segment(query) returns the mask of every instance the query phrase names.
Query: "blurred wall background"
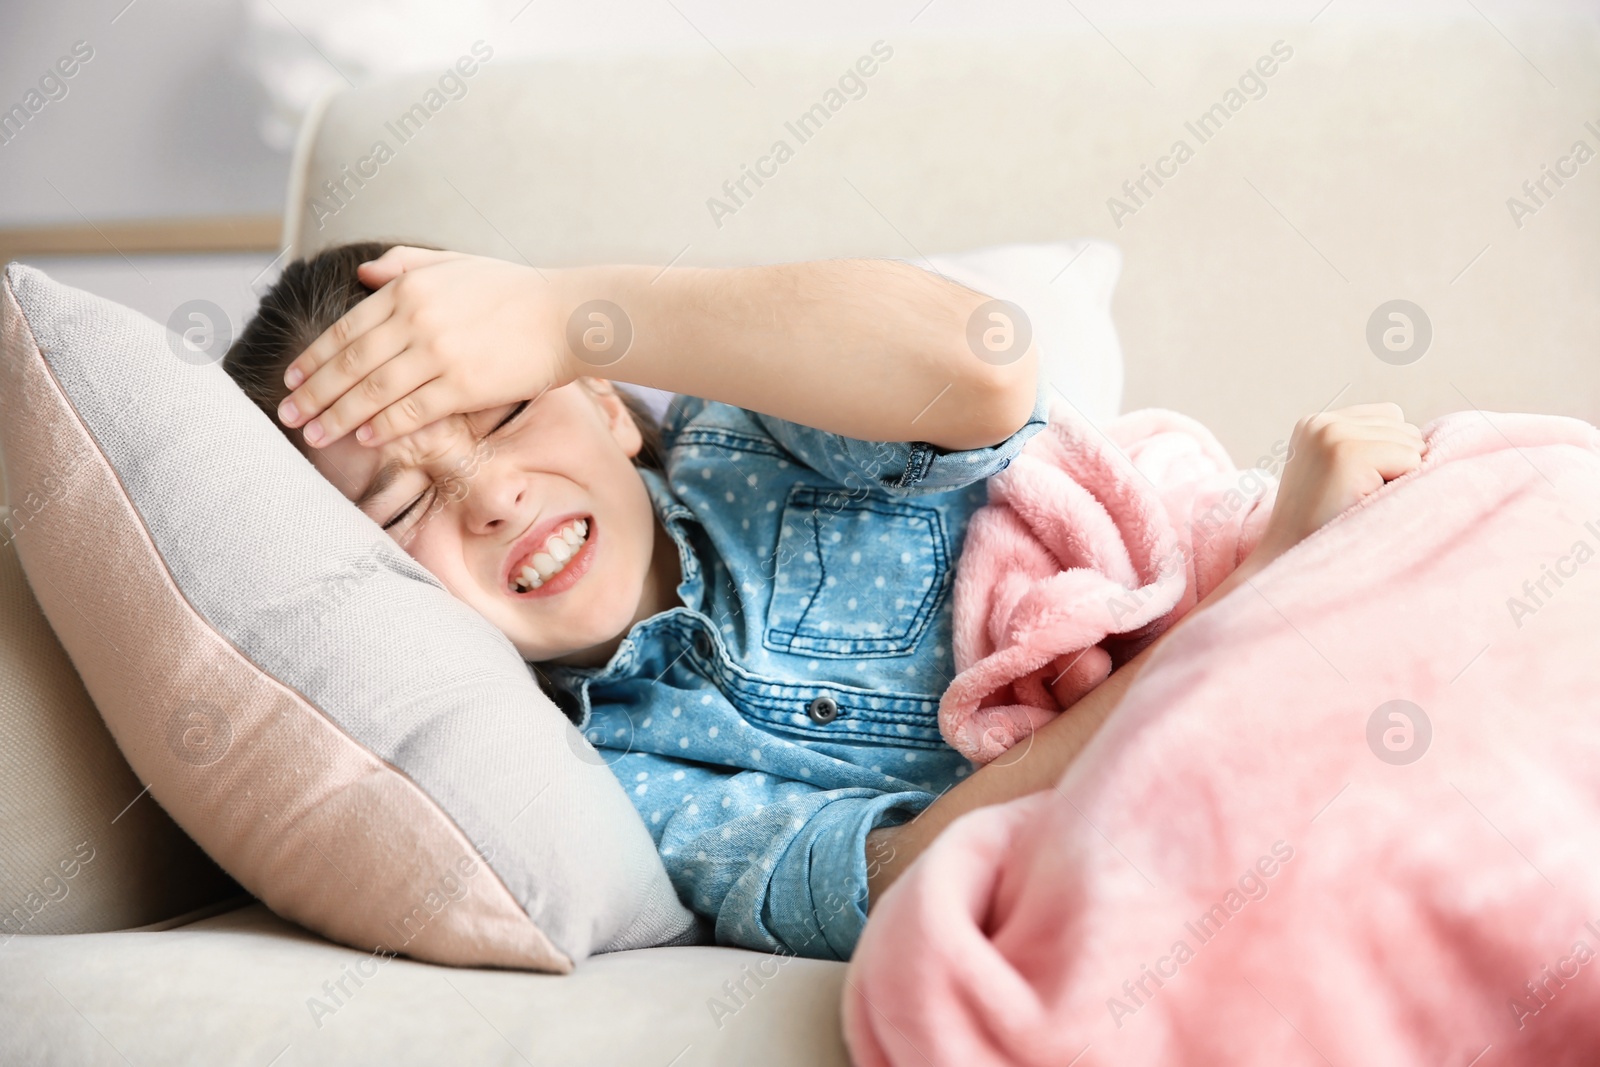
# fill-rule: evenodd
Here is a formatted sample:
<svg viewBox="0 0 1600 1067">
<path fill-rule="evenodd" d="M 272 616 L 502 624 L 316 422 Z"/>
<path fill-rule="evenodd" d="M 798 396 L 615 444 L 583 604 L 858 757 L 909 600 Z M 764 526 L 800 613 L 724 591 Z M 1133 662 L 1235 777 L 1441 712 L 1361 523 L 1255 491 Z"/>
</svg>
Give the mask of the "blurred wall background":
<svg viewBox="0 0 1600 1067">
<path fill-rule="evenodd" d="M 1117 49 L 1118 29 L 1138 24 L 1258 19 L 1481 20 L 1530 66 L 1538 63 L 1518 46 L 1519 28 L 1541 18 L 1600 20 L 1600 0 L 997 0 L 815 0 L 787 3 L 740 3 L 733 0 L 89 0 L 0 0 L 0 112 L 44 85 L 52 99 L 0 141 L 0 228 L 64 225 L 105 240 L 99 255 L 26 257 L 65 281 L 116 299 L 162 321 L 187 299 L 211 299 L 241 325 L 281 262 L 270 232 L 282 210 L 294 131 L 303 112 L 325 90 L 448 63 L 477 37 L 494 39 L 497 57 L 593 53 L 680 52 L 705 56 L 745 45 L 806 40 L 870 40 L 880 34 L 987 38 L 1039 30 L 1081 34 L 1090 47 Z M 252 251 L 201 255 L 126 255 L 108 235 L 126 220 L 199 218 L 252 222 L 266 234 Z M 63 62 L 76 69 L 70 78 L 56 78 Z"/>
<path fill-rule="evenodd" d="M 475 37 L 492 36 L 502 57 L 581 52 L 702 51 L 772 41 L 872 38 L 873 34 L 999 35 L 1020 30 L 1107 31 L 1129 23 L 1275 18 L 1326 11 L 1326 17 L 1385 19 L 1459 17 L 1475 11 L 1498 27 L 1540 16 L 1600 15 L 1600 0 L 921 0 L 808 0 L 784 3 L 725 0 L 209 0 L 3 0 L 0 8 L 0 109 L 17 103 L 79 40 L 95 54 L 20 134 L 0 147 L 0 227 L 53 222 L 210 214 L 278 213 L 281 209 L 293 127 L 304 107 L 324 89 L 451 61 Z"/>
</svg>

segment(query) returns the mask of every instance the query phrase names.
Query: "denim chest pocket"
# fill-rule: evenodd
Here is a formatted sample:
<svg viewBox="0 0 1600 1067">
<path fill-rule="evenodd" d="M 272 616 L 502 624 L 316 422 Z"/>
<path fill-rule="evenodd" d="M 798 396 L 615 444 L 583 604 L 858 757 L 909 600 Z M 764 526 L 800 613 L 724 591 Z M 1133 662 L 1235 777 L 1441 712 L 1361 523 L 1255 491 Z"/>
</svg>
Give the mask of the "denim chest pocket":
<svg viewBox="0 0 1600 1067">
<path fill-rule="evenodd" d="M 911 653 L 937 611 L 948 590 L 949 550 L 941 515 L 936 509 L 871 494 L 860 494 L 799 485 L 789 491 L 782 514 L 763 643 L 772 650 L 826 657 L 882 657 Z"/>
</svg>

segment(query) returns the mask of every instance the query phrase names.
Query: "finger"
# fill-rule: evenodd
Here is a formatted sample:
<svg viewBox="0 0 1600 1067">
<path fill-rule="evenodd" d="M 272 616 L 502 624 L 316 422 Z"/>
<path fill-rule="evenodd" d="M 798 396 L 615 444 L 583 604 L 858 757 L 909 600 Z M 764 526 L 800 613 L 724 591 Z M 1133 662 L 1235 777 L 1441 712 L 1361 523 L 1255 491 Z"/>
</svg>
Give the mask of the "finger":
<svg viewBox="0 0 1600 1067">
<path fill-rule="evenodd" d="M 1419 442 L 1393 430 L 1371 430 L 1356 436 L 1347 437 L 1331 445 L 1324 455 L 1323 462 L 1331 468 L 1350 471 L 1378 469 L 1383 462 L 1394 463 L 1393 457 L 1399 454 L 1409 455 L 1420 462 L 1423 449 Z"/>
<path fill-rule="evenodd" d="M 1411 449 L 1420 455 L 1423 448 L 1423 441 L 1419 432 L 1411 432 L 1405 425 L 1377 428 L 1369 431 L 1371 440 L 1399 445 Z"/>
<path fill-rule="evenodd" d="M 404 350 L 409 340 L 409 332 L 396 320 L 390 319 L 369 330 L 345 346 L 280 403 L 280 419 L 288 426 L 302 425 L 309 429 L 310 423 L 366 377 Z M 293 407 L 293 418 L 288 417 L 291 403 Z M 325 432 L 328 426 L 324 420 L 322 427 Z"/>
<path fill-rule="evenodd" d="M 381 289 L 364 299 L 319 335 L 317 339 L 289 364 L 285 371 L 284 384 L 293 391 L 349 344 L 388 320 L 393 313 L 395 298 L 392 290 Z"/>
<path fill-rule="evenodd" d="M 1387 432 L 1394 435 L 1400 440 L 1421 451 L 1425 445 L 1425 440 L 1421 430 L 1413 424 L 1401 423 L 1387 428 Z"/>
<path fill-rule="evenodd" d="M 1297 421 L 1294 432 L 1307 437 L 1324 438 L 1336 438 L 1347 436 L 1354 427 L 1400 422 L 1397 405 L 1373 404 L 1354 406 L 1309 414 Z"/>
<path fill-rule="evenodd" d="M 470 444 L 478 439 L 470 419 L 465 413 L 454 412 L 434 419 L 411 434 L 418 455 L 448 457 L 464 444 Z"/>
<path fill-rule="evenodd" d="M 451 389 L 441 378 L 427 383 L 402 400 L 402 405 L 410 401 L 420 413 L 419 418 L 426 418 L 429 411 L 445 411 L 409 434 L 418 455 L 448 460 L 452 478 L 470 477 L 476 470 L 486 439 L 475 427 L 469 414 L 456 411 Z"/>
<path fill-rule="evenodd" d="M 425 428 L 457 413 L 457 397 L 453 388 L 440 377 L 432 377 L 419 382 L 412 390 L 371 417 L 364 425 L 371 426 L 374 434 L 363 443 L 376 446 Z M 463 424 L 468 435 L 472 437 L 470 422 L 464 419 Z"/>
<path fill-rule="evenodd" d="M 1414 424 L 1399 418 L 1393 418 L 1386 415 L 1373 414 L 1352 416 L 1340 420 L 1343 424 L 1355 426 L 1370 427 L 1385 427 L 1404 428 L 1409 432 L 1413 432 L 1420 437 L 1421 433 L 1420 428 Z"/>
<path fill-rule="evenodd" d="M 1326 447 L 1343 444 L 1354 445 L 1367 441 L 1385 440 L 1406 441 L 1420 448 L 1422 442 L 1421 431 L 1411 424 L 1393 421 L 1382 417 L 1362 417 L 1341 418 L 1326 424 L 1314 431 L 1314 439 Z"/>
<path fill-rule="evenodd" d="M 1383 439 L 1404 440 L 1420 445 L 1423 439 L 1422 431 L 1413 424 L 1378 418 L 1347 421 L 1341 425 L 1340 430 L 1344 436 L 1359 439 Z"/>
<path fill-rule="evenodd" d="M 1421 455 L 1416 449 L 1407 444 L 1389 442 L 1373 443 L 1367 457 L 1373 467 L 1387 482 L 1417 469 L 1421 463 Z"/>
<path fill-rule="evenodd" d="M 377 259 L 358 265 L 358 276 L 365 285 L 377 289 L 405 272 L 460 257 L 459 253 L 417 248 L 403 245 L 391 248 Z"/>
<path fill-rule="evenodd" d="M 375 368 L 311 422 L 307 422 L 304 432 L 308 444 L 325 448 L 395 405 L 403 406 L 400 414 L 408 414 L 408 398 L 424 385 L 438 377 L 438 363 L 415 349 L 406 349 Z M 449 411 L 443 411 L 426 418 L 410 422 L 410 429 L 427 425 Z M 363 445 L 382 445 L 375 433 L 371 440 L 363 440 Z M 320 430 L 320 436 L 312 440 L 313 426 Z M 383 440 L 394 440 L 396 434 Z"/>
</svg>

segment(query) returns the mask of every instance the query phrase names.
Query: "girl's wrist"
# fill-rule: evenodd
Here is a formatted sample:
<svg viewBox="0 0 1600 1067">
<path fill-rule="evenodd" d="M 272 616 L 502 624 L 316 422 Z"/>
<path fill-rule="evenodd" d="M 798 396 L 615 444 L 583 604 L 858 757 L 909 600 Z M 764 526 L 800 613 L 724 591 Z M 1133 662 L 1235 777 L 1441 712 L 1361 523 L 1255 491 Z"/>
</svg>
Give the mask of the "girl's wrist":
<svg viewBox="0 0 1600 1067">
<path fill-rule="evenodd" d="M 580 358 L 572 349 L 571 328 L 580 313 L 580 305 L 584 302 L 582 282 L 575 276 L 583 269 L 563 268 L 544 268 L 538 283 L 542 290 L 542 299 L 552 319 L 540 325 L 547 331 L 546 340 L 554 361 L 554 379 L 551 389 L 571 384 L 579 378 L 593 373 L 594 368 Z"/>
<path fill-rule="evenodd" d="M 1247 557 L 1200 601 L 1180 623 L 1202 609 L 1211 606 L 1242 584 L 1248 583 L 1285 549 L 1263 539 Z"/>
<path fill-rule="evenodd" d="M 581 377 L 597 377 L 640 385 L 655 386 L 648 371 L 642 374 L 646 347 L 638 336 L 641 321 L 656 323 L 657 313 L 644 307 L 652 278 L 661 272 L 659 268 L 633 265 L 611 265 L 545 270 L 558 318 L 552 345 L 559 357 L 561 384 L 567 384 Z"/>
<path fill-rule="evenodd" d="M 1239 576 L 1233 583 L 1249 579 L 1265 568 L 1295 544 L 1296 540 L 1274 535 L 1273 531 L 1268 530 L 1247 557 L 1239 564 L 1234 573 Z"/>
</svg>

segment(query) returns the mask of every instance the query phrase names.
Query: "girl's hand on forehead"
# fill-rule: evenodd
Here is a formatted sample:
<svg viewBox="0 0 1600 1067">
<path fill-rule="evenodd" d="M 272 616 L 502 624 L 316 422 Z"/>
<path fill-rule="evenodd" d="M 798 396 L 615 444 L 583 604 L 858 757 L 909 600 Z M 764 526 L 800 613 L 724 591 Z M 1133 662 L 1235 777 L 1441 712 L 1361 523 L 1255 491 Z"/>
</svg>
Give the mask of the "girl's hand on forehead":
<svg viewBox="0 0 1600 1067">
<path fill-rule="evenodd" d="M 538 269 L 489 258 L 399 246 L 358 269 L 362 283 L 376 290 L 320 336 L 286 368 L 285 383 L 292 391 L 278 409 L 285 426 L 302 426 L 307 444 L 322 448 L 354 431 L 359 442 L 375 448 L 453 414 L 475 412 L 532 398 L 574 380 L 579 375 L 569 367 L 555 289 Z"/>
</svg>

